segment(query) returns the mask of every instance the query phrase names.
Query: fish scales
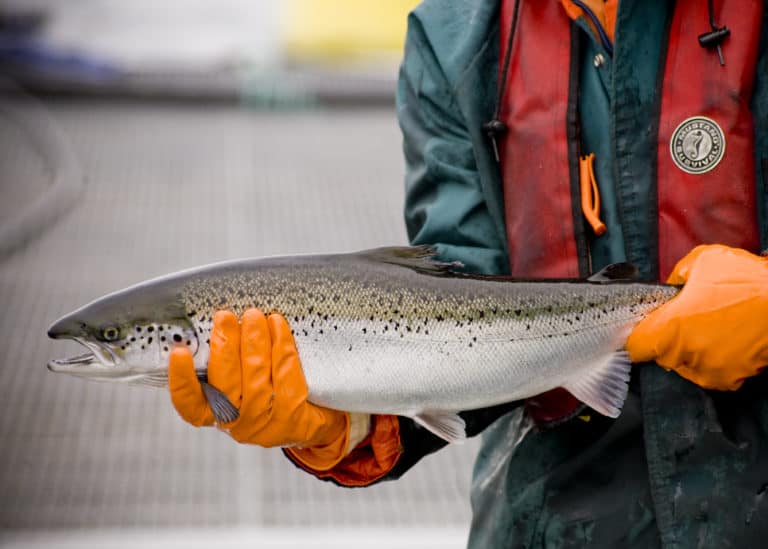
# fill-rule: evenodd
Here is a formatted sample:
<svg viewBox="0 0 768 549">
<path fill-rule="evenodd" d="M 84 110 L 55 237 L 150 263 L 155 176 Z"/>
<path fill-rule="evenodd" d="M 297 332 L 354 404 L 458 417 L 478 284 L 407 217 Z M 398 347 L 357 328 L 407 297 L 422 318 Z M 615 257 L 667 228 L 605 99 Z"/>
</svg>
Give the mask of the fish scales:
<svg viewBox="0 0 768 549">
<path fill-rule="evenodd" d="M 524 282 L 429 276 L 393 264 L 364 262 L 355 257 L 332 261 L 308 257 L 299 268 L 277 261 L 189 281 L 183 293 L 188 307 L 197 310 L 205 308 L 209 316 L 215 308 L 229 308 L 240 314 L 248 307 L 279 311 L 290 320 L 313 402 L 350 411 L 413 414 L 420 409 L 470 409 L 520 398 L 520 390 L 537 390 L 523 374 L 536 364 L 544 391 L 554 378 L 563 379 L 570 355 L 583 360 L 620 348 L 628 330 L 616 330 L 616 325 L 632 324 L 676 291 L 668 287 L 643 284 L 591 284 Z M 465 391 L 471 375 L 474 392 Z"/>
<path fill-rule="evenodd" d="M 76 319 L 80 325 L 109 323 L 103 318 L 86 320 L 87 315 L 119 317 L 108 322 L 121 325 L 120 332 L 165 328 L 165 338 L 152 355 L 153 365 L 133 365 L 131 381 L 143 382 L 141 372 L 156 383 L 164 382 L 171 345 L 187 342 L 193 352 L 196 368 L 202 376 L 206 372 L 213 312 L 227 308 L 240 315 L 249 307 L 280 312 L 288 319 L 299 351 L 312 403 L 354 412 L 390 413 L 417 417 L 425 413 L 468 410 L 520 399 L 562 386 L 588 399 L 624 400 L 626 379 L 606 374 L 596 389 L 595 372 L 612 371 L 610 358 L 623 344 L 634 323 L 677 293 L 675 287 L 638 283 L 589 283 L 569 281 L 520 281 L 491 277 L 474 277 L 448 272 L 455 266 L 436 262 L 427 248 L 388 248 L 349 254 L 271 258 L 223 263 L 173 274 L 107 296 L 59 320 L 48 334 Z M 110 350 L 114 354 L 129 354 L 126 349 Z M 136 344 L 125 338 L 127 349 Z M 606 413 L 616 411 L 611 403 Z M 622 376 L 629 376 L 624 365 Z"/>
</svg>

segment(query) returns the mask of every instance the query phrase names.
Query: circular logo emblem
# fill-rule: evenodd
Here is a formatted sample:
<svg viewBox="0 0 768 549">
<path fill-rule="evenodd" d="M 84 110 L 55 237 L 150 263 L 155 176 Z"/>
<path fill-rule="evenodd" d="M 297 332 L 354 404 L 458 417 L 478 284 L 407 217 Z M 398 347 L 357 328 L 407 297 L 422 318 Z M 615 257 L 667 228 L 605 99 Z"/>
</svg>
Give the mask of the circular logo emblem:
<svg viewBox="0 0 768 549">
<path fill-rule="evenodd" d="M 675 130 L 670 141 L 670 150 L 672 158 L 677 167 L 690 174 L 700 174 L 708 172 L 716 167 L 723 157 L 725 150 L 725 138 L 724 133 L 718 124 L 712 119 L 701 116 L 696 116 L 684 120 Z"/>
</svg>

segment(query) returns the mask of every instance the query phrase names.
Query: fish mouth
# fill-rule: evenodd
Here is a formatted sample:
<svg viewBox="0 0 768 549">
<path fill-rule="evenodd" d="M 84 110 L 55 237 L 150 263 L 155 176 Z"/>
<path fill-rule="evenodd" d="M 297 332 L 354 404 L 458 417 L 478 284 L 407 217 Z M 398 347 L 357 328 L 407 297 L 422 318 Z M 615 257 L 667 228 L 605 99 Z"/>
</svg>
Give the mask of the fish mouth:
<svg viewBox="0 0 768 549">
<path fill-rule="evenodd" d="M 76 366 L 89 365 L 97 360 L 95 355 L 91 352 L 69 358 L 61 359 L 52 359 L 48 364 L 48 368 L 52 371 L 57 372 L 66 371 L 69 367 Z"/>
<path fill-rule="evenodd" d="M 110 348 L 98 342 L 86 340 L 80 337 L 59 335 L 54 339 L 70 339 L 76 341 L 88 349 L 88 352 L 72 357 L 60 359 L 53 359 L 48 362 L 47 366 L 50 371 L 58 373 L 98 375 L 100 371 L 105 372 L 109 369 L 112 369 L 119 364 L 119 359 Z"/>
</svg>

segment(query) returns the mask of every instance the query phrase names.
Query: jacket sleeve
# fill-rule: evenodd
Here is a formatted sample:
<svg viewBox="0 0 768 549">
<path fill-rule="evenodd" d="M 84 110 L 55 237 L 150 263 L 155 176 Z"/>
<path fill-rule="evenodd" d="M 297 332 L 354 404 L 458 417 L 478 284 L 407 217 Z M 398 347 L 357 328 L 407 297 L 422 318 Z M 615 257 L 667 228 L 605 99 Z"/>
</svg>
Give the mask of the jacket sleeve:
<svg viewBox="0 0 768 549">
<path fill-rule="evenodd" d="M 450 83 L 441 71 L 441 63 L 433 54 L 440 46 L 429 41 L 420 21 L 413 16 L 410 21 L 404 60 L 401 66 L 396 100 L 398 117 L 402 132 L 406 172 L 405 222 L 411 244 L 435 244 L 443 259 L 463 261 L 466 271 L 488 274 L 505 274 L 508 270 L 508 261 L 504 243 L 491 219 L 483 192 L 475 156 L 475 148 Z"/>
<path fill-rule="evenodd" d="M 411 244 L 428 244 L 436 246 L 441 259 L 462 262 L 466 271 L 487 274 L 504 274 L 508 272 L 507 251 L 488 210 L 475 157 L 475 148 L 455 99 L 452 86 L 441 69 L 441 62 L 434 52 L 447 50 L 430 40 L 420 18 L 410 14 L 404 59 L 400 71 L 396 102 L 399 122 L 403 133 L 406 176 L 405 220 Z M 332 470 L 323 472 L 308 471 L 319 478 L 345 486 L 367 486 L 379 481 L 399 478 L 423 457 L 448 444 L 406 417 L 373 416 L 370 436 Z M 459 414 L 466 422 L 467 437 L 476 435 L 502 415 L 516 407 L 514 403 Z"/>
</svg>

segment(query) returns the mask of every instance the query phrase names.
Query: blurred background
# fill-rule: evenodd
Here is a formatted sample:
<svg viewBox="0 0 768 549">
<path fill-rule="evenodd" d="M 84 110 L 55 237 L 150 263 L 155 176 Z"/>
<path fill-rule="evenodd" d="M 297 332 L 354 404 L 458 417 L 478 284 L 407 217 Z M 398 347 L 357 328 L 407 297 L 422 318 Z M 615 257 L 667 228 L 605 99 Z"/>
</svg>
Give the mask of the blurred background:
<svg viewBox="0 0 768 549">
<path fill-rule="evenodd" d="M 99 296 L 153 276 L 228 258 L 311 252 L 338 252 L 407 242 L 402 220 L 403 162 L 394 104 L 397 67 L 402 51 L 407 12 L 417 3 L 412 0 L 165 0 L 0 0 L 0 427 L 0 547 L 393 547 L 463 547 L 469 525 L 469 483 L 477 441 L 430 456 L 399 481 L 357 490 L 337 488 L 298 471 L 278 451 L 237 445 L 215 429 L 196 430 L 178 419 L 164 390 L 95 383 L 48 373 L 47 360 L 79 353 L 78 344 L 48 341 L 45 328 L 57 317 Z"/>
</svg>

